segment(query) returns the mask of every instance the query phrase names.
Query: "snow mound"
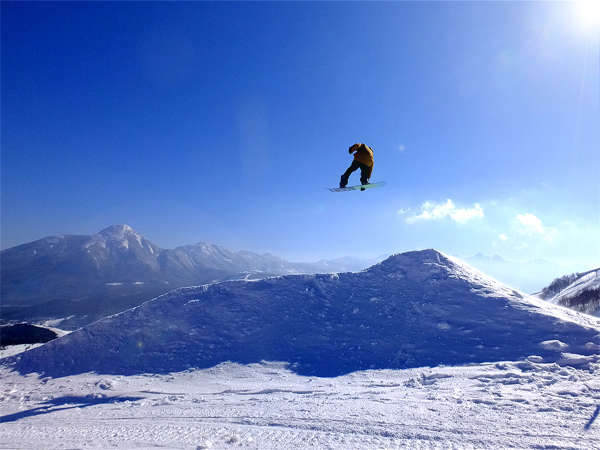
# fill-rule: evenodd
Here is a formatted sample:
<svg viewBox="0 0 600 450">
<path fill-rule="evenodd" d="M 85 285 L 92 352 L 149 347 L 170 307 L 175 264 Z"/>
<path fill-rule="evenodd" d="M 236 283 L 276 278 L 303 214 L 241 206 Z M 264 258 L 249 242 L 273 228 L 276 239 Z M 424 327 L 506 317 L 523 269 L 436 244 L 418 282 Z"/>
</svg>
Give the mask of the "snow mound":
<svg viewBox="0 0 600 450">
<path fill-rule="evenodd" d="M 569 345 L 562 342 L 558 340 L 547 340 L 549 341 L 544 341 L 539 344 L 542 348 L 549 350 L 553 350 L 560 351 L 568 349 Z"/>
<path fill-rule="evenodd" d="M 319 275 L 291 275 L 255 281 L 233 281 L 176 290 L 123 313 L 109 317 L 19 356 L 5 359 L 3 363 L 22 373 L 36 372 L 51 376 L 62 376 L 92 371 L 108 374 L 166 373 L 193 368 L 206 368 L 228 361 L 246 364 L 265 360 L 286 362 L 294 372 L 305 375 L 334 376 L 365 369 L 390 369 L 516 360 L 536 355 L 546 362 L 555 362 L 564 357 L 562 345 L 539 345 L 543 342 L 558 341 L 567 345 L 570 353 L 584 357 L 595 354 L 600 343 L 600 320 L 523 294 L 497 282 L 458 260 L 434 250 L 425 250 L 395 255 L 362 272 Z"/>
</svg>

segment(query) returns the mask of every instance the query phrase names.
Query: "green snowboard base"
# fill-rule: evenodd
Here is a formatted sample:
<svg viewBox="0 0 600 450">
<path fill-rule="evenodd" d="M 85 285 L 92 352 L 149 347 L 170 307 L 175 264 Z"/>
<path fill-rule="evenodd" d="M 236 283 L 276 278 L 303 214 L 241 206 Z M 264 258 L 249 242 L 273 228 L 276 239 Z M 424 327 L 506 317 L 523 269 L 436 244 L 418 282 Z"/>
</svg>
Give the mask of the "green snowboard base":
<svg viewBox="0 0 600 450">
<path fill-rule="evenodd" d="M 340 188 L 329 188 L 330 191 L 335 192 L 349 191 L 356 190 L 365 190 L 370 188 L 381 187 L 385 185 L 387 183 L 383 182 L 378 182 L 376 183 L 372 183 L 364 185 L 346 186 L 348 187 Z"/>
</svg>

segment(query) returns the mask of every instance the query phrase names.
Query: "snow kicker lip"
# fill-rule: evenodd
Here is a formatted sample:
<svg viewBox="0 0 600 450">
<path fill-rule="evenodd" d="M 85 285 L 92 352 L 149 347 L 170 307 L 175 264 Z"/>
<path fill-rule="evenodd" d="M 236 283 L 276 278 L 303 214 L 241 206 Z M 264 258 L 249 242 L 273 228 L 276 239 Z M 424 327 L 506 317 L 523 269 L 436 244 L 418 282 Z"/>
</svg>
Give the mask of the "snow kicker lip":
<svg viewBox="0 0 600 450">
<path fill-rule="evenodd" d="M 600 341 L 600 322 L 562 309 L 539 300 L 539 304 L 454 259 L 434 250 L 395 255 L 363 272 L 320 275 L 293 275 L 253 281 L 233 281 L 173 291 L 128 311 L 104 319 L 43 346 L 3 361 L 22 373 L 38 372 L 50 376 L 62 376 L 90 371 L 113 374 L 162 373 L 210 367 L 226 361 L 250 363 L 266 360 L 287 362 L 292 370 L 302 375 L 335 376 L 363 369 L 391 369 L 513 360 L 535 355 L 545 361 L 559 361 L 562 351 L 583 355 L 594 353 Z M 554 339 L 565 346 L 540 345 Z"/>
</svg>

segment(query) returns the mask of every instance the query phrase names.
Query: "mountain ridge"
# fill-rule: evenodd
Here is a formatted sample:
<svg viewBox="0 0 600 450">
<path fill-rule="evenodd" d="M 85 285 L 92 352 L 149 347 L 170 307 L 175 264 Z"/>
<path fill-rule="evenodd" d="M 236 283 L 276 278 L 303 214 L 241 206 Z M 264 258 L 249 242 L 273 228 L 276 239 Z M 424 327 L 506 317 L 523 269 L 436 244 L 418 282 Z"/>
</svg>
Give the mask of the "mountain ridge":
<svg viewBox="0 0 600 450">
<path fill-rule="evenodd" d="M 328 263 L 292 263 L 271 254 L 259 254 L 248 251 L 235 252 L 218 245 L 201 242 L 169 249 L 159 247 L 127 225 L 112 225 L 92 235 L 67 235 L 51 236 L 4 250 L 0 254 L 0 294 L 3 300 L 2 305 L 3 320 L 36 321 L 53 320 L 63 317 L 74 316 L 60 326 L 72 329 L 102 317 L 128 308 L 175 288 L 237 278 L 253 278 L 290 273 L 315 273 L 320 271 L 355 270 L 365 267 L 358 262 L 350 261 L 345 267 L 343 261 Z"/>
</svg>

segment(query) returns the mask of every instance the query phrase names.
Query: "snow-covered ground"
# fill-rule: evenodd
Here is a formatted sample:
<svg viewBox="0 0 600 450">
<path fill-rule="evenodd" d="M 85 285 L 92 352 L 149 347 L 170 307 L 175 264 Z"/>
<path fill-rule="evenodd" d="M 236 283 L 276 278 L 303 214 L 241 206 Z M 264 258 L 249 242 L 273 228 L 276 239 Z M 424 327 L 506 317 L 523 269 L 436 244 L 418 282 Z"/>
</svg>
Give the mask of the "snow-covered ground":
<svg viewBox="0 0 600 450">
<path fill-rule="evenodd" d="M 600 408 L 600 365 L 597 361 L 580 368 L 535 362 L 537 358 L 532 361 L 488 363 L 469 366 L 367 371 L 331 378 L 301 376 L 276 363 L 242 365 L 227 363 L 208 369 L 158 375 L 110 376 L 89 373 L 61 378 L 24 377 L 3 370 L 0 404 L 0 448 L 156 448 L 341 448 L 566 448 L 589 449 L 600 448 L 600 420 L 593 419 Z"/>
<path fill-rule="evenodd" d="M 35 343 L 33 344 L 22 344 L 6 346 L 0 346 L 0 359 L 15 355 L 38 347 L 44 344 L 42 343 Z"/>
<path fill-rule="evenodd" d="M 171 448 L 406 448 L 600 448 L 600 320 L 523 294 L 492 279 L 456 259 L 432 250 L 394 255 L 364 272 L 320 275 L 295 275 L 256 281 L 235 281 L 176 290 L 125 312 L 104 319 L 30 351 L 0 360 L 0 447 L 16 448 L 95 447 L 147 448 L 161 446 Z"/>
</svg>

